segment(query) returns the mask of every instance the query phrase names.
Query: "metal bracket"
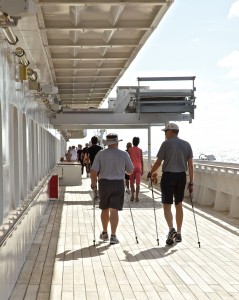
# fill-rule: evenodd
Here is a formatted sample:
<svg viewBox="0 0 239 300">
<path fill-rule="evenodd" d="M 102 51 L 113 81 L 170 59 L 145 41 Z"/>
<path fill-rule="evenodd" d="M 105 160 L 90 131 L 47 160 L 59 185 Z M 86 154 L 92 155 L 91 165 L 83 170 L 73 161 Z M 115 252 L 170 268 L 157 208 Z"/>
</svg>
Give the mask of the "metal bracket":
<svg viewBox="0 0 239 300">
<path fill-rule="evenodd" d="M 16 27 L 18 24 L 19 19 L 21 19 L 21 17 L 11 17 L 5 14 L 1 14 L 3 15 L 0 15 L 0 26 L 1 28 L 12 27 Z"/>
</svg>

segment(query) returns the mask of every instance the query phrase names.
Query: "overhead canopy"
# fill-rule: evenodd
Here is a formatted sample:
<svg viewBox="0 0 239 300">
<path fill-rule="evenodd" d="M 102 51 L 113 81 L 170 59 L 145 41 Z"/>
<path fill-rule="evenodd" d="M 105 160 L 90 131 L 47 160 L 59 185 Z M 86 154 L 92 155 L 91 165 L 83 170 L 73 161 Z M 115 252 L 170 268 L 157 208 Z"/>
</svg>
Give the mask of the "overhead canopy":
<svg viewBox="0 0 239 300">
<path fill-rule="evenodd" d="M 71 108 L 80 108 L 99 107 L 109 94 L 136 56 L 154 30 L 160 22 L 172 3 L 172 0 L 151 0 L 147 1 L 137 0 L 110 1 L 86 0 L 81 1 L 55 0 L 39 0 L 37 13 L 36 17 L 24 17 L 19 22 L 18 29 L 14 29 L 19 39 L 18 45 L 22 46 L 31 62 L 30 67 L 37 71 L 40 83 L 44 84 L 50 83 L 58 87 L 58 97 L 61 101 L 62 105 Z"/>
<path fill-rule="evenodd" d="M 137 99 L 135 108 L 132 112 L 132 107 L 124 110 L 122 102 L 117 104 L 116 110 L 105 110 L 100 107 L 136 56 L 154 30 L 158 25 L 174 0 L 113 0 L 109 1 L 87 0 L 80 1 L 58 0 L 38 0 L 37 4 L 38 8 L 35 15 L 22 17 L 13 29 L 18 39 L 17 47 L 22 47 L 30 64 L 27 68 L 31 68 L 32 80 L 36 77 L 39 84 L 32 84 L 33 94 L 36 90 L 36 99 L 52 118 L 51 123 L 60 130 L 81 130 L 89 128 L 125 127 L 136 128 L 145 128 L 149 125 L 155 124 L 159 125 L 169 121 L 192 121 L 194 109 L 194 99 L 181 99 L 189 95 L 170 95 L 170 104 L 161 91 L 142 91 L 139 98 L 136 93 L 128 95 L 129 99 Z M 167 97 L 173 91 L 165 91 Z M 123 100 L 123 93 L 119 98 Z"/>
</svg>

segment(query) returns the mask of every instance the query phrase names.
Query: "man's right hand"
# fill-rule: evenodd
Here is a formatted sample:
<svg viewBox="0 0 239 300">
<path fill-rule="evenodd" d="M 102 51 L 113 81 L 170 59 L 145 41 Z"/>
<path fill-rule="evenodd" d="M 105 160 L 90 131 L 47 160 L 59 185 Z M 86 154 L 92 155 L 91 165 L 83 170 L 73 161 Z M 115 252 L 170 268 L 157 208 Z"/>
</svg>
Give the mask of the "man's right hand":
<svg viewBox="0 0 239 300">
<path fill-rule="evenodd" d="M 91 183 L 91 189 L 94 191 L 96 189 L 96 185 L 92 185 Z"/>
</svg>

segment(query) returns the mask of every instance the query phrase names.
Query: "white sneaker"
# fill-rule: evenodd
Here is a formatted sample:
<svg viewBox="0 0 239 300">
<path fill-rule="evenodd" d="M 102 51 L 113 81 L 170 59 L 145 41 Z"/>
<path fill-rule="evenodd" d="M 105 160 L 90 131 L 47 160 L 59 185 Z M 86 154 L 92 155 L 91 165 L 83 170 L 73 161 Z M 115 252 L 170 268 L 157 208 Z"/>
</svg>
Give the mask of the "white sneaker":
<svg viewBox="0 0 239 300">
<path fill-rule="evenodd" d="M 110 244 L 113 245 L 111 244 L 115 244 L 119 243 L 119 241 L 117 237 L 113 235 L 111 235 L 110 240 Z"/>
<path fill-rule="evenodd" d="M 109 240 L 108 233 L 103 233 L 103 231 L 100 235 L 100 239 L 104 241 L 108 241 Z"/>
</svg>

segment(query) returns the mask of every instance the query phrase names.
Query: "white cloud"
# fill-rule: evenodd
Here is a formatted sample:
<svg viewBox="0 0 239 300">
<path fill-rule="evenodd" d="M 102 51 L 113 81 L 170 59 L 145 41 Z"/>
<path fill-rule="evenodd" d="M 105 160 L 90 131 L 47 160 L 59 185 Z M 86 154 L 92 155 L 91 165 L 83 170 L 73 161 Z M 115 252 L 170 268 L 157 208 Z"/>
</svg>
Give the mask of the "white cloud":
<svg viewBox="0 0 239 300">
<path fill-rule="evenodd" d="M 238 68 L 239 66 L 239 51 L 235 50 L 233 51 L 228 55 L 223 58 L 218 62 L 218 66 L 222 67 L 231 68 Z"/>
<path fill-rule="evenodd" d="M 239 2 L 238 0 L 234 2 L 231 6 L 229 10 L 228 17 L 230 18 L 235 17 L 239 17 Z"/>
<path fill-rule="evenodd" d="M 225 77 L 227 78 L 234 79 L 239 79 L 239 51 L 235 50 L 228 55 L 219 60 L 217 64 L 218 66 L 224 68 L 228 68 L 229 70 Z"/>
<path fill-rule="evenodd" d="M 199 37 L 195 37 L 195 39 L 194 37 L 192 41 L 195 43 L 199 43 L 200 42 L 200 38 Z"/>
<path fill-rule="evenodd" d="M 227 73 L 226 78 L 233 79 L 239 79 L 239 69 L 234 68 L 232 69 Z"/>
</svg>

